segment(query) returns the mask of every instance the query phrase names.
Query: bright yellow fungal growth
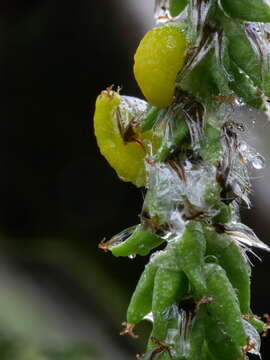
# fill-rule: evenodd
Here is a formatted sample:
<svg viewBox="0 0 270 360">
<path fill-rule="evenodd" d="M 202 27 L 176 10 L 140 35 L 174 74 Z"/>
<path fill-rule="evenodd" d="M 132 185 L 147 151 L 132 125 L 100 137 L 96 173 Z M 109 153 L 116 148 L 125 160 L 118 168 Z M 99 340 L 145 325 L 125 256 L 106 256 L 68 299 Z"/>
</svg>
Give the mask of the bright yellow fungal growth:
<svg viewBox="0 0 270 360">
<path fill-rule="evenodd" d="M 177 24 L 168 24 L 161 27 L 154 28 L 147 33 L 141 41 L 135 54 L 134 75 L 145 97 L 151 104 L 161 108 L 169 106 L 172 103 L 174 94 L 176 76 L 183 66 L 187 45 L 185 34 Z"/>
<path fill-rule="evenodd" d="M 116 112 L 121 112 L 121 98 L 119 94 L 109 89 L 108 89 L 99 95 L 96 101 L 96 106 L 94 118 L 94 129 L 98 145 L 102 154 L 117 173 L 118 176 L 124 181 L 132 182 L 134 184 L 138 187 L 144 186 L 146 179 L 144 160 L 148 143 L 153 141 L 155 149 L 160 144 L 156 137 L 154 137 L 154 141 L 152 135 L 149 131 L 142 135 L 138 134 L 139 142 L 133 141 L 125 142 L 120 131 L 120 124 L 118 124 L 117 119 Z"/>
</svg>

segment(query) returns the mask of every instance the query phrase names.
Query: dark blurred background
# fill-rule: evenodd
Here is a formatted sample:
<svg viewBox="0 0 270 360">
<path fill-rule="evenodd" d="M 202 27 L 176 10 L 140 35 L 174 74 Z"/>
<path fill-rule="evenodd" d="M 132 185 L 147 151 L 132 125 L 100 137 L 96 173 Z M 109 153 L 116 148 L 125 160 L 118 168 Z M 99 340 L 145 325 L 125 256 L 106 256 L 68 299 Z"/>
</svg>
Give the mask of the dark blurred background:
<svg viewBox="0 0 270 360">
<path fill-rule="evenodd" d="M 150 327 L 147 323 L 140 325 L 137 330 L 142 336 L 136 341 L 118 336 L 131 294 L 147 259 L 116 259 L 98 249 L 97 245 L 103 237 L 110 237 L 124 228 L 137 223 L 142 201 L 142 192 L 129 184 L 121 182 L 100 154 L 93 133 L 92 121 L 95 99 L 99 92 L 111 84 L 123 86 L 122 94 L 141 96 L 132 74 L 133 54 L 142 35 L 152 24 L 153 1 L 134 0 L 130 1 L 94 0 L 33 0 L 29 1 L 1 0 L 0 8 L 0 178 L 0 360 L 89 359 L 115 360 L 134 359 L 136 353 L 141 352 Z M 243 210 L 243 221 L 253 227 L 262 240 L 269 243 L 269 168 L 270 158 L 263 178 L 256 179 L 257 189 L 254 196 L 254 208 L 250 211 Z M 269 275 L 270 254 L 255 251 L 263 259 L 263 263 L 252 257 L 255 267 L 253 271 L 253 310 L 258 314 L 270 312 Z M 254 136 L 266 155 L 270 147 L 268 143 L 269 125 L 262 119 L 260 128 Z M 263 358 L 267 359 L 270 353 L 269 338 L 263 341 Z"/>
</svg>

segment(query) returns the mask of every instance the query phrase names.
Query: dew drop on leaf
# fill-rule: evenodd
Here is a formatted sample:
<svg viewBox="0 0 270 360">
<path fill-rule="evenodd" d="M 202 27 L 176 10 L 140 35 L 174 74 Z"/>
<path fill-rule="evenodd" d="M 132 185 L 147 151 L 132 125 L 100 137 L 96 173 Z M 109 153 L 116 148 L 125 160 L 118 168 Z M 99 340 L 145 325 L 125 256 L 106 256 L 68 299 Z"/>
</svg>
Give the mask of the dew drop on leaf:
<svg viewBox="0 0 270 360">
<path fill-rule="evenodd" d="M 252 166 L 256 169 L 263 169 L 265 165 L 265 161 L 264 157 L 259 154 L 255 155 L 252 161 Z"/>
</svg>

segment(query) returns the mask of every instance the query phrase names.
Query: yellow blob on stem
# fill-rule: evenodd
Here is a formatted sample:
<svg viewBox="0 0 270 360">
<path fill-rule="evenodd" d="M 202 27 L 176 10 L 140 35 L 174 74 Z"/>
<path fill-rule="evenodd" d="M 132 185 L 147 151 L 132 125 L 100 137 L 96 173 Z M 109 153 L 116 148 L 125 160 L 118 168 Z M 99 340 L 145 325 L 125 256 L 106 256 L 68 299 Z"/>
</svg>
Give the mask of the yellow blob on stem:
<svg viewBox="0 0 270 360">
<path fill-rule="evenodd" d="M 120 130 L 121 124 L 118 123 L 116 114 L 120 111 L 121 113 L 121 98 L 118 92 L 108 89 L 101 92 L 96 101 L 96 105 L 94 119 L 94 130 L 98 145 L 101 153 L 115 170 L 120 178 L 124 181 L 131 182 L 138 187 L 144 186 L 146 181 L 146 177 L 144 161 L 146 154 L 147 144 L 153 142 L 153 147 L 156 147 L 160 144 L 150 131 L 147 132 L 142 135 L 138 133 L 138 140 L 134 139 L 129 141 L 124 141 L 123 136 Z"/>
<path fill-rule="evenodd" d="M 187 47 L 187 43 L 185 35 L 183 31 L 178 24 L 173 23 L 152 29 L 147 33 L 141 41 L 134 56 L 134 74 L 137 82 L 146 98 L 151 104 L 161 108 L 169 106 L 172 103 L 175 89 L 175 84 L 176 76 L 183 66 Z"/>
</svg>

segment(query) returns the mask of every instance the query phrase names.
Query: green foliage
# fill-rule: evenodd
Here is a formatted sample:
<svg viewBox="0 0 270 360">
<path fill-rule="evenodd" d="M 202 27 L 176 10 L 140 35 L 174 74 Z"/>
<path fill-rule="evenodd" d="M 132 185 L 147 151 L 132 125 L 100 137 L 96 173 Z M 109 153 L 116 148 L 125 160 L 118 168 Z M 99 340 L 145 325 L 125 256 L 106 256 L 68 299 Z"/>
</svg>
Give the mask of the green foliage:
<svg viewBox="0 0 270 360">
<path fill-rule="evenodd" d="M 149 130 L 163 138 L 156 153 L 145 156 L 146 190 L 140 225 L 131 236 L 112 246 L 113 239 L 103 246 L 117 256 L 145 255 L 167 241 L 165 247 L 153 254 L 139 281 L 128 308 L 126 328 L 122 333 L 132 335 L 135 324 L 152 315 L 152 329 L 144 359 L 152 359 L 195 360 L 200 359 L 245 360 L 249 351 L 259 355 L 260 342 L 256 330 L 263 331 L 268 327 L 254 316 L 250 308 L 250 268 L 246 252 L 251 245 L 270 251 L 268 247 L 258 240 L 252 230 L 241 224 L 238 207 L 242 203 L 249 205 L 250 184 L 247 166 L 251 160 L 241 149 L 248 146 L 238 135 L 243 129 L 234 116 L 234 109 L 245 104 L 263 111 L 266 107 L 265 101 L 269 87 L 269 62 L 270 56 L 264 24 L 246 23 L 242 21 L 269 22 L 270 9 L 263 0 L 180 1 L 157 1 L 158 12 L 163 14 L 159 20 L 167 19 L 169 24 L 151 30 L 139 46 L 139 66 L 136 52 L 135 76 L 140 75 L 139 85 L 153 106 L 156 95 L 164 110 L 150 105 L 144 113 L 135 123 L 130 123 L 131 128 L 141 131 Z M 176 67 L 175 52 L 170 59 L 167 55 L 169 47 L 174 46 L 167 34 L 170 27 L 171 16 L 177 16 L 182 12 L 181 25 L 188 45 L 183 68 L 178 67 L 176 83 L 169 75 L 170 69 Z M 168 91 L 164 75 L 166 71 L 170 82 Z M 152 65 L 158 66 L 158 72 L 152 71 Z M 175 88 L 173 99 L 170 91 Z M 183 32 L 178 40 L 183 41 Z M 183 49 L 177 56 L 183 56 Z"/>
</svg>

